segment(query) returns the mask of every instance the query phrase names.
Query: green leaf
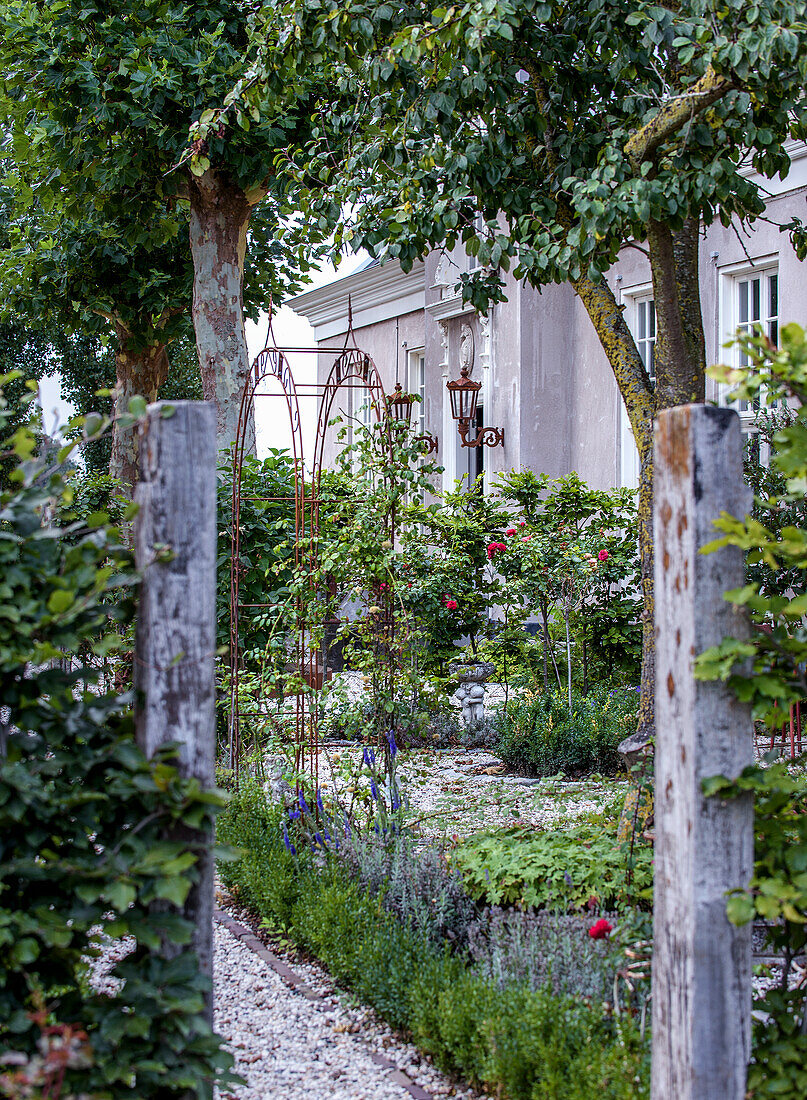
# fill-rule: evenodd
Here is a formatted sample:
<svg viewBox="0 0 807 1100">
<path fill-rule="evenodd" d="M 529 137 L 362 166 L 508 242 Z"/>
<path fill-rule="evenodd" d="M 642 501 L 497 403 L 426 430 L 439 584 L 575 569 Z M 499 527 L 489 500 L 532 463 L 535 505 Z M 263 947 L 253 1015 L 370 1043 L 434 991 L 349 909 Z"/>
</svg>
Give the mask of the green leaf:
<svg viewBox="0 0 807 1100">
<path fill-rule="evenodd" d="M 727 905 L 727 915 L 729 920 L 734 924 L 740 926 L 746 924 L 754 918 L 756 913 L 753 898 L 749 895 L 745 893 L 735 893 L 728 898 Z"/>
<path fill-rule="evenodd" d="M 188 895 L 191 884 L 188 880 L 180 878 L 163 879 L 159 879 L 155 885 L 155 893 L 158 898 L 168 901 L 178 907 L 183 905 Z"/>
<path fill-rule="evenodd" d="M 75 597 L 73 592 L 63 589 L 57 589 L 51 593 L 48 599 L 47 604 L 49 611 L 55 614 L 60 614 L 66 611 L 72 606 L 75 601 Z"/>
</svg>

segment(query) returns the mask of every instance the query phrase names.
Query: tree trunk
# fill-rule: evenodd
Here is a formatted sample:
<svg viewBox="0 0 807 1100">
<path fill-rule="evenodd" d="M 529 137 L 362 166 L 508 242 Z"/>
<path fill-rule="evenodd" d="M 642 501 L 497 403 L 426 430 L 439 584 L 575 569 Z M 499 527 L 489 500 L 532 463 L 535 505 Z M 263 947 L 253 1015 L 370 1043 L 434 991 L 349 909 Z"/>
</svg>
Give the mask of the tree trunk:
<svg viewBox="0 0 807 1100">
<path fill-rule="evenodd" d="M 705 400 L 705 350 L 698 275 L 698 220 L 689 218 L 680 231 L 673 233 L 667 226 L 652 222 L 648 232 L 657 322 L 655 354 L 656 382 L 653 388 L 618 303 L 605 281 L 595 284 L 583 278 L 573 285 L 587 310 L 611 364 L 625 404 L 640 457 L 640 476 L 638 514 L 643 606 L 643 630 L 640 704 L 636 735 L 623 743 L 629 754 L 644 747 L 655 733 L 655 624 L 653 570 L 653 417 L 662 408 Z"/>
<path fill-rule="evenodd" d="M 582 278 L 573 284 L 587 311 L 610 363 L 625 405 L 640 458 L 640 475 L 638 517 L 642 593 L 643 597 L 641 689 L 637 731 L 628 741 L 644 745 L 654 735 L 655 683 L 655 647 L 654 624 L 652 494 L 653 480 L 653 421 L 655 401 L 652 383 L 624 317 L 623 310 L 605 280 L 596 283 L 586 278 Z"/>
<path fill-rule="evenodd" d="M 166 380 L 169 366 L 165 344 L 156 344 L 141 348 L 136 345 L 128 332 L 119 325 L 117 329 L 118 349 L 116 356 L 116 382 L 115 415 L 126 412 L 130 399 L 136 395 L 143 396 L 149 403 L 156 400 L 158 390 Z M 132 497 L 139 477 L 137 436 L 134 428 L 121 429 L 116 420 L 113 430 L 109 473 L 119 481 L 126 496 Z"/>
<path fill-rule="evenodd" d="M 245 192 L 221 172 L 209 168 L 201 177 L 189 176 L 190 218 L 190 240 L 194 269 L 193 317 L 204 397 L 216 405 L 218 449 L 228 448 L 236 439 L 242 396 L 249 371 L 249 363 L 243 315 L 243 279 L 247 234 L 252 207 Z M 250 410 L 245 439 L 245 452 L 255 454 L 254 414 Z"/>
<path fill-rule="evenodd" d="M 698 220 L 689 218 L 680 231 L 673 232 L 664 224 L 651 222 L 648 228 L 648 241 L 653 282 L 657 327 L 655 351 L 656 380 L 655 389 L 655 412 L 682 404 L 703 402 L 705 398 L 705 348 L 698 276 Z"/>
</svg>

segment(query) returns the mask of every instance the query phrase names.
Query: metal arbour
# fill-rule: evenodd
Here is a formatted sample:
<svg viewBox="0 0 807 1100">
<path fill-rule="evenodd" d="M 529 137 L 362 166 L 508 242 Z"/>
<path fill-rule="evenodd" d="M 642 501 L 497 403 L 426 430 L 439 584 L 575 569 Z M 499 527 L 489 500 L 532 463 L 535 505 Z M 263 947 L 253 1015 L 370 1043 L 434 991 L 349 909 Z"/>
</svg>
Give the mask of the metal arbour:
<svg viewBox="0 0 807 1100">
<path fill-rule="evenodd" d="M 228 751 L 230 767 L 237 772 L 240 766 L 243 718 L 265 718 L 264 699 L 251 699 L 245 710 L 241 696 L 242 668 L 239 627 L 242 612 L 271 611 L 272 602 L 241 603 L 242 552 L 250 550 L 241 543 L 242 468 L 249 439 L 254 430 L 254 412 L 257 399 L 284 397 L 291 427 L 291 453 L 294 471 L 294 496 L 249 496 L 254 500 L 294 503 L 294 564 L 297 571 L 307 570 L 309 587 L 308 600 L 298 591 L 294 601 L 296 628 L 289 680 L 295 684 L 293 700 L 287 700 L 285 713 L 293 718 L 296 771 L 307 771 L 317 783 L 320 710 L 318 691 L 327 672 L 322 650 L 313 643 L 313 624 L 306 622 L 306 606 L 311 607 L 317 591 L 317 564 L 320 526 L 321 482 L 325 442 L 338 394 L 343 390 L 360 390 L 367 398 L 374 417 L 382 426 L 381 438 L 392 459 L 392 440 L 386 395 L 380 375 L 371 357 L 356 346 L 351 321 L 343 348 L 266 346 L 253 361 L 242 395 L 235 443 L 233 449 L 231 558 L 230 583 L 230 683 Z M 313 355 L 334 357 L 325 384 L 297 382 L 291 364 L 295 358 Z M 311 470 L 306 470 L 299 400 L 317 398 L 319 409 Z M 378 648 L 389 654 L 393 630 L 392 601 L 382 595 L 375 598 L 382 610 L 374 622 Z M 389 678 L 395 673 L 387 660 Z"/>
</svg>

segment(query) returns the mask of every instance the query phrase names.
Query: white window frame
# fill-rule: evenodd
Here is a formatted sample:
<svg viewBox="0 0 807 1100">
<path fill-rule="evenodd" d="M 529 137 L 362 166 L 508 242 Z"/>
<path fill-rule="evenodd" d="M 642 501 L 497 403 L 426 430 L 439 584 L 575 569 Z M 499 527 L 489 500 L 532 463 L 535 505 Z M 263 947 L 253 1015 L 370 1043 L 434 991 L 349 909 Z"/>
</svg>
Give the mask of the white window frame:
<svg viewBox="0 0 807 1100">
<path fill-rule="evenodd" d="M 655 305 L 652 283 L 645 283 L 630 288 L 623 292 L 622 297 L 626 307 L 625 314 L 629 329 L 641 354 L 644 346 L 643 362 L 651 346 L 655 346 L 657 331 L 654 308 L 653 313 L 652 336 L 646 332 L 644 336 L 640 335 L 640 323 L 642 319 L 642 310 L 651 302 Z M 621 487 L 638 488 L 640 467 L 638 452 L 622 395 L 619 392 L 619 435 L 620 447 L 619 478 Z M 650 378 L 655 379 L 654 370 Z"/>
<path fill-rule="evenodd" d="M 409 393 L 420 398 L 420 402 L 413 405 L 414 415 L 412 426 L 415 435 L 424 435 L 426 430 L 425 405 L 426 391 L 425 368 L 425 348 L 416 348 L 408 351 L 407 358 L 407 389 Z"/>
<path fill-rule="evenodd" d="M 765 331 L 777 342 L 780 317 L 781 290 L 778 254 L 770 254 L 755 259 L 721 268 L 720 321 L 721 345 L 734 340 L 738 328 L 742 327 L 749 331 L 755 323 L 761 323 Z M 761 278 L 760 297 L 760 317 L 758 321 L 741 317 L 741 286 L 756 278 Z M 753 431 L 754 409 L 748 407 L 747 402 L 729 401 L 730 386 L 720 383 L 717 387 L 717 401 L 721 406 L 734 408 L 740 414 L 743 432 Z M 742 350 L 734 344 L 731 348 L 722 348 L 721 360 L 734 367 L 744 366 Z M 766 302 L 770 303 L 770 279 L 773 275 L 777 280 L 777 294 L 776 310 L 773 314 Z"/>
</svg>

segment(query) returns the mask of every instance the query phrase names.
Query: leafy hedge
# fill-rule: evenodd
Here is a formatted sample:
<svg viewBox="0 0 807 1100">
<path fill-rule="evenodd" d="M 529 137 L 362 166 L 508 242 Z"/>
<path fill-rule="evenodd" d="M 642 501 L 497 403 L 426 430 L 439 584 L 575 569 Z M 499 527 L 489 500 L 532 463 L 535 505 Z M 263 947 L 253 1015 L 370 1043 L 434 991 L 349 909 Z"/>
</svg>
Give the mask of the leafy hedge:
<svg viewBox="0 0 807 1100">
<path fill-rule="evenodd" d="M 375 891 L 353 879 L 342 860 L 306 851 L 294 856 L 283 844 L 279 809 L 269 806 L 260 790 L 247 786 L 234 797 L 219 822 L 219 837 L 240 848 L 240 860 L 220 866 L 222 878 L 238 897 L 272 927 L 320 958 L 337 980 L 350 986 L 361 999 L 375 1007 L 392 1025 L 410 1032 L 417 1045 L 442 1065 L 510 1100 L 589 1100 L 593 1096 L 624 1100 L 647 1095 L 648 1067 L 637 1029 L 628 1016 L 614 1017 L 602 1005 L 513 982 L 502 987 L 476 972 L 467 957 L 435 943 L 424 932 L 386 907 L 383 883 Z"/>
<path fill-rule="evenodd" d="M 35 454 L 36 437 L 23 425 L 10 441 L 17 460 L 10 487 L 0 495 L 0 964 L 0 1056 L 16 1068 L 3 1077 L 0 1091 L 23 1096 L 50 1028 L 69 1026 L 81 1037 L 81 1048 L 69 1062 L 60 1094 L 113 1098 L 212 1096 L 212 1078 L 228 1083 L 231 1060 L 206 1020 L 205 993 L 209 985 L 188 946 L 192 927 L 176 913 L 196 879 L 197 855 L 186 844 L 164 840 L 169 829 L 206 827 L 222 802 L 221 795 L 180 777 L 168 749 L 149 762 L 134 744 L 129 698 L 101 693 L 80 653 L 102 654 L 115 645 L 113 627 L 125 631 L 134 613 L 133 586 L 136 581 L 130 552 L 101 515 L 90 517 L 91 527 L 69 522 L 71 491 L 59 467 L 49 469 Z M 113 938 L 132 936 L 134 948 L 110 973 L 122 982 L 114 993 L 100 994 L 88 982 L 87 964 L 102 933 Z M 0 431 L 7 420 L 0 403 Z"/>
<path fill-rule="evenodd" d="M 635 690 L 601 688 L 585 696 L 574 695 L 570 714 L 566 695 L 558 693 L 545 693 L 516 697 L 500 713 L 501 736 L 497 752 L 507 765 L 529 775 L 542 776 L 562 773 L 574 775 L 588 773 L 613 774 L 622 768 L 617 745 L 635 729 L 638 695 Z"/>
</svg>

